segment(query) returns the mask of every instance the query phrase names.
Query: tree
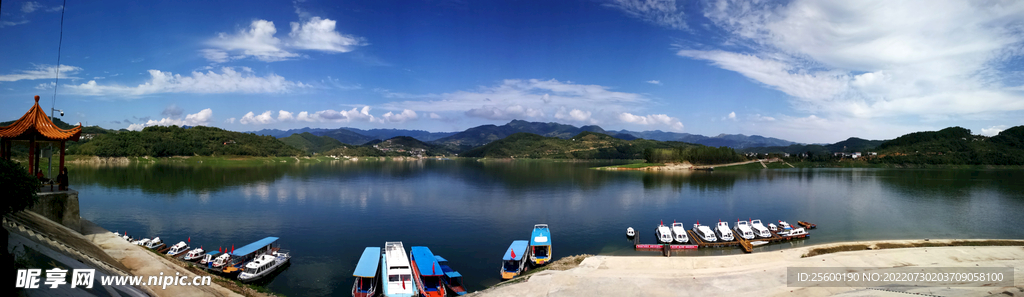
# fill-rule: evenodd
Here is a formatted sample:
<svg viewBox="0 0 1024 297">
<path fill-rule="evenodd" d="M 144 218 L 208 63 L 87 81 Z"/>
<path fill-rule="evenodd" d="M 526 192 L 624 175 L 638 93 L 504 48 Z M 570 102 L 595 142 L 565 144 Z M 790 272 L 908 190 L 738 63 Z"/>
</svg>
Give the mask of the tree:
<svg viewBox="0 0 1024 297">
<path fill-rule="evenodd" d="M 41 186 L 39 180 L 18 163 L 8 160 L 0 160 L 0 184 L 3 188 L 4 194 L 0 199 L 0 215 L 7 216 L 5 215 L 23 210 L 34 204 L 38 197 L 37 194 Z M 2 242 L 2 246 L 0 246 L 0 261 L 3 261 L 4 275 L 7 275 L 7 279 L 13 279 L 15 275 L 14 260 L 13 255 L 9 254 L 8 240 L 9 236 L 7 229 L 0 227 L 0 242 Z"/>
</svg>

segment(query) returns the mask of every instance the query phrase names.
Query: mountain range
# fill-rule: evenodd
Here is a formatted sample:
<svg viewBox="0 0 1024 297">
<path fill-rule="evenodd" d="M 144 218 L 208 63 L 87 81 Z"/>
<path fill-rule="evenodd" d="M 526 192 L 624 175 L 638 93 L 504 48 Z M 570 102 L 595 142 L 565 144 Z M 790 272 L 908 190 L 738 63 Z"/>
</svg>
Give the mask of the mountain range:
<svg viewBox="0 0 1024 297">
<path fill-rule="evenodd" d="M 697 134 L 666 132 L 658 130 L 638 132 L 625 130 L 609 131 L 596 125 L 576 126 L 557 123 L 530 122 L 521 120 L 514 120 L 504 125 L 482 125 L 459 132 L 431 132 L 419 130 L 389 129 L 373 129 L 367 130 L 344 127 L 336 129 L 312 128 L 303 128 L 287 130 L 267 129 L 251 132 L 260 135 L 267 135 L 282 139 L 295 134 L 308 133 L 319 136 L 328 136 L 346 144 L 361 145 L 371 141 L 389 139 L 399 136 L 407 136 L 425 142 L 441 146 L 456 152 L 464 151 L 502 139 L 516 133 L 529 133 L 549 137 L 568 139 L 583 132 L 590 132 L 604 134 L 620 139 L 629 140 L 640 138 L 661 141 L 677 141 L 717 147 L 722 146 L 738 149 L 753 147 L 788 146 L 797 143 L 781 139 L 754 135 L 748 136 L 740 134 L 722 134 L 712 137 Z"/>
</svg>

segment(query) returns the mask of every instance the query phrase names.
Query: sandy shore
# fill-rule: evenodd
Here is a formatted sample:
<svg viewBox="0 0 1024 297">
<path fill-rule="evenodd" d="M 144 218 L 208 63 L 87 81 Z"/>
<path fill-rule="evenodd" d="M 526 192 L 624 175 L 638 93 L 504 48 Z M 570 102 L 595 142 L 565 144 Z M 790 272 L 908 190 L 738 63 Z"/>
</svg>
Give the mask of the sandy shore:
<svg viewBox="0 0 1024 297">
<path fill-rule="evenodd" d="M 802 258 L 811 249 L 838 245 L 863 244 L 870 246 L 879 243 L 922 243 L 920 240 L 897 240 L 838 243 L 759 253 L 739 255 L 691 257 L 642 257 L 596 256 L 584 260 L 579 267 L 564 271 L 544 271 L 534 274 L 526 281 L 504 285 L 471 294 L 471 296 L 715 296 L 908 296 L 913 293 L 931 296 L 1024 296 L 1024 246 L 969 246 L 906 248 L 842 252 Z M 1014 283 L 1017 287 L 991 287 L 851 288 L 847 287 L 819 288 L 788 287 L 786 283 L 786 267 L 869 267 L 890 268 L 895 266 L 946 267 L 1014 267 Z M 931 243 L 950 242 L 931 239 Z"/>
</svg>

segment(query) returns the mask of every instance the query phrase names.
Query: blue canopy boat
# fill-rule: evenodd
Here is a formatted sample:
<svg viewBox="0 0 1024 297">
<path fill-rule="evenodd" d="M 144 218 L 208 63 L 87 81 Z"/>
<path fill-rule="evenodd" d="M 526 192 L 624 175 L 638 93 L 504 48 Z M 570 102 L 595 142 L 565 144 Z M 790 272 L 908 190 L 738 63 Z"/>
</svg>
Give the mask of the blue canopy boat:
<svg viewBox="0 0 1024 297">
<path fill-rule="evenodd" d="M 440 266 L 437 262 L 432 252 L 427 247 L 421 246 L 413 246 L 411 249 L 412 259 L 413 275 L 421 296 L 428 297 L 442 297 L 446 296 L 446 291 L 441 279 L 444 274 Z"/>
<path fill-rule="evenodd" d="M 526 253 L 529 243 L 527 240 L 517 240 L 512 242 L 512 243 L 504 255 L 501 270 L 502 279 L 511 279 L 521 274 L 524 269 Z"/>
<path fill-rule="evenodd" d="M 357 264 L 353 276 L 357 278 L 353 285 L 352 294 L 353 297 L 369 297 L 374 296 L 376 292 L 377 278 L 379 272 L 378 267 L 381 257 L 381 249 L 378 247 L 366 247 Z"/>
<path fill-rule="evenodd" d="M 533 229 L 530 241 L 530 258 L 534 265 L 542 265 L 550 261 L 551 257 L 551 238 L 550 231 L 547 224 L 536 224 Z"/>
<path fill-rule="evenodd" d="M 465 295 L 467 292 L 463 284 L 462 275 L 458 272 L 452 269 L 449 265 L 447 260 L 439 255 L 434 255 L 435 259 L 438 263 L 444 273 L 444 274 L 441 278 L 444 283 L 450 290 L 459 295 Z"/>
<path fill-rule="evenodd" d="M 223 268 L 222 272 L 228 274 L 241 272 L 244 268 L 246 263 L 265 253 L 268 254 L 277 250 L 275 246 L 276 241 L 280 238 L 277 237 L 267 237 L 237 249 L 233 249 L 229 254 L 231 257 L 231 262 Z"/>
</svg>

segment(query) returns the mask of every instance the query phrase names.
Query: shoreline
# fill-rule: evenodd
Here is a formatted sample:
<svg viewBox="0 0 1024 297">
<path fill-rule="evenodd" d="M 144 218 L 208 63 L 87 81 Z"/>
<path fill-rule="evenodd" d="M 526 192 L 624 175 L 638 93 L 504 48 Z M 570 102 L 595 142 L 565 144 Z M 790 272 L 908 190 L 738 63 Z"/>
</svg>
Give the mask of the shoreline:
<svg viewBox="0 0 1024 297">
<path fill-rule="evenodd" d="M 934 239 L 930 240 L 888 240 L 829 243 L 776 251 L 748 254 L 688 257 L 634 256 L 594 256 L 583 260 L 578 267 L 562 271 L 547 270 L 498 284 L 482 291 L 474 292 L 468 296 L 724 296 L 733 296 L 740 294 L 751 296 L 829 296 L 836 295 L 859 296 L 888 296 L 889 292 L 862 287 L 789 287 L 786 283 L 786 267 L 871 267 L 878 270 L 904 266 L 925 267 L 1024 267 L 1024 240 L 1016 239 Z M 986 296 L 1007 291 L 1018 295 L 1024 292 L 1024 273 L 1015 268 L 1014 287 L 932 287 L 898 288 L 906 293 L 945 296 Z M 839 250 L 849 246 L 860 247 L 853 251 L 840 251 L 812 256 L 805 256 L 813 250 L 835 248 Z M 993 246 L 974 246 L 987 242 L 1001 244 Z M 923 247 L 902 247 L 914 245 L 931 245 Z M 946 293 L 936 294 L 936 289 L 941 289 Z M 967 245 L 947 246 L 954 243 Z"/>
</svg>

